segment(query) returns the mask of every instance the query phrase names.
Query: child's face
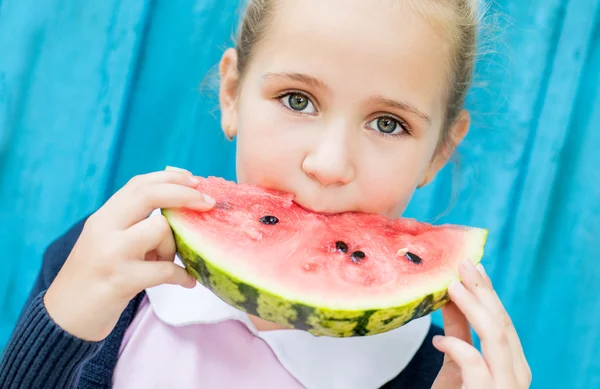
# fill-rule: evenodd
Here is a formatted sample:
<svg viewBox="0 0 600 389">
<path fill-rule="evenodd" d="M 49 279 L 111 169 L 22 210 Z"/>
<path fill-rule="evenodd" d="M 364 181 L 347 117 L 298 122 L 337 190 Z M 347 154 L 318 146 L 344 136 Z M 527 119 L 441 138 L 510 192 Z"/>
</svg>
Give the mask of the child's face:
<svg viewBox="0 0 600 389">
<path fill-rule="evenodd" d="M 395 8 L 387 1 L 339 0 L 306 0 L 301 2 L 281 0 L 264 40 L 256 47 L 242 82 L 238 82 L 234 50 L 227 50 L 221 64 L 221 102 L 223 127 L 228 135 L 237 135 L 237 173 L 239 182 L 261 185 L 294 193 L 298 204 L 312 210 L 329 213 L 348 211 L 375 212 L 396 218 L 403 212 L 417 186 L 428 183 L 444 164 L 448 153 L 438 148 L 445 112 L 445 90 L 448 84 L 448 60 L 445 43 L 422 17 L 407 10 Z M 454 141 L 460 141 L 468 129 L 468 115 L 464 115 L 450 131 Z"/>
</svg>

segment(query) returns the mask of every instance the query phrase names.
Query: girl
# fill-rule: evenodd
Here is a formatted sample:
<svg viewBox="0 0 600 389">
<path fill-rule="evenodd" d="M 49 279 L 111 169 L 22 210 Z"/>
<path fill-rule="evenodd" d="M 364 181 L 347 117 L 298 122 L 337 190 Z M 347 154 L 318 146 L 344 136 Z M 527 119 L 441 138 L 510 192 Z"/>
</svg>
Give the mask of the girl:
<svg viewBox="0 0 600 389">
<path fill-rule="evenodd" d="M 531 374 L 516 333 L 483 268 L 475 269 L 468 260 L 459 268 L 462 281 L 450 285 L 451 303 L 443 310 L 446 336 L 425 317 L 393 331 L 372 337 L 336 339 L 314 337 L 303 331 L 285 329 L 231 308 L 194 281 L 177 260 L 170 228 L 161 214 L 147 215 L 163 207 L 191 207 L 203 212 L 211 209 L 215 201 L 195 190 L 196 180 L 188 171 L 163 171 L 135 177 L 89 217 L 48 248 L 40 275 L 1 363 L 0 376 L 3 388 L 193 388 L 351 388 L 520 389 L 529 387 Z M 298 205 L 322 213 L 350 211 L 374 212 L 397 218 L 402 214 L 415 189 L 430 183 L 468 131 L 469 117 L 463 106 L 473 69 L 476 40 L 476 8 L 473 0 L 252 0 L 246 10 L 237 47 L 226 50 L 220 63 L 220 100 L 222 129 L 228 138 L 237 137 L 237 180 L 295 193 Z M 469 322 L 482 340 L 483 354 L 471 345 Z"/>
</svg>

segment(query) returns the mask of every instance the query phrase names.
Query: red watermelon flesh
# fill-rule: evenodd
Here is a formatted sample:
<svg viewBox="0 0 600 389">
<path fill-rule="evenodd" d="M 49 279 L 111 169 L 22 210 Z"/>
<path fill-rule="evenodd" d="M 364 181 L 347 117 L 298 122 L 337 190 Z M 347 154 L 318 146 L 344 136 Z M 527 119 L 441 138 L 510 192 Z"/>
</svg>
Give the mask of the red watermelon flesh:
<svg viewBox="0 0 600 389">
<path fill-rule="evenodd" d="M 308 211 L 293 202 L 293 195 L 248 185 L 240 185 L 220 178 L 210 177 L 202 180 L 198 190 L 215 198 L 217 203 L 213 210 L 204 212 L 182 209 L 163 211 L 174 231 L 180 254 L 190 272 L 202 283 L 232 305 L 267 319 L 320 334 L 339 336 L 359 335 L 354 331 L 347 332 L 351 326 L 359 327 L 358 317 L 379 312 L 380 320 L 361 329 L 362 334 L 371 334 L 388 330 L 436 309 L 448 300 L 445 290 L 450 282 L 458 277 L 458 264 L 467 257 L 476 264 L 481 258 L 487 234 L 485 229 L 452 225 L 435 226 L 408 218 L 391 219 L 380 215 L 348 212 L 334 215 L 324 215 Z M 345 324 L 343 333 L 331 329 L 337 319 Z M 264 223 L 266 216 L 278 218 L 275 224 Z M 392 326 L 383 324 L 394 319 L 394 315 L 400 316 Z M 340 251 L 339 241 L 347 246 L 347 252 Z M 364 258 L 352 257 L 355 252 L 364 252 Z"/>
</svg>

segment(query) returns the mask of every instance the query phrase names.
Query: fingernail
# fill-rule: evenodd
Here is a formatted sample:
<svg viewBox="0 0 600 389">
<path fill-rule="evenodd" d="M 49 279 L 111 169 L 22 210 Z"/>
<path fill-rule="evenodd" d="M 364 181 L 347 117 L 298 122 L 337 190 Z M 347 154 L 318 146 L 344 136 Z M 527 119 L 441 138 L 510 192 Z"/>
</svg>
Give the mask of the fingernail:
<svg viewBox="0 0 600 389">
<path fill-rule="evenodd" d="M 191 172 L 185 169 L 176 167 L 169 167 L 168 170 L 170 170 L 179 171 L 191 176 L 192 174 Z"/>
<path fill-rule="evenodd" d="M 471 270 L 475 267 L 470 259 L 466 259 L 461 262 L 461 266 L 468 270 Z"/>
<path fill-rule="evenodd" d="M 203 194 L 204 199 L 206 203 L 210 205 L 214 205 L 216 204 L 216 200 L 210 196 Z"/>
<path fill-rule="evenodd" d="M 481 263 L 477 265 L 476 268 L 484 277 L 488 275 L 487 274 L 482 264 Z"/>
<path fill-rule="evenodd" d="M 463 291 L 464 287 L 460 281 L 454 280 L 449 284 L 448 290 L 452 293 L 459 294 Z"/>
<path fill-rule="evenodd" d="M 443 339 L 443 336 L 441 335 L 435 335 L 432 340 L 434 345 L 440 345 Z"/>
</svg>

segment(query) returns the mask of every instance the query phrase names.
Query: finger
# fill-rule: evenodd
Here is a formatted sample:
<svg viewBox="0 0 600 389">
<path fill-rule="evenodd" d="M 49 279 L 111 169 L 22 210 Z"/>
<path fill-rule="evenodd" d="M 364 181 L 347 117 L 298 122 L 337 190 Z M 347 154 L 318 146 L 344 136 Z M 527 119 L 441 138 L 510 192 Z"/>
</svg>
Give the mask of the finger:
<svg viewBox="0 0 600 389">
<path fill-rule="evenodd" d="M 444 332 L 446 336 L 451 336 L 462 340 L 472 345 L 472 337 L 469 323 L 464 315 L 453 302 L 449 301 L 442 309 L 442 311 L 444 326 Z M 444 367 L 449 363 L 454 362 L 450 354 L 444 354 Z"/>
<path fill-rule="evenodd" d="M 192 188 L 196 188 L 200 182 L 198 178 L 194 177 L 188 172 L 184 172 L 176 170 L 154 172 L 133 177 L 130 181 L 109 198 L 107 202 L 95 213 L 99 216 L 95 219 L 101 218 L 108 223 L 115 220 L 116 211 L 122 208 L 122 204 L 128 200 L 132 195 L 132 193 L 137 194 L 141 187 L 147 186 L 151 184 L 173 184 Z M 210 201 L 210 197 L 206 200 Z"/>
<path fill-rule="evenodd" d="M 465 261 L 460 266 L 461 280 L 466 289 L 473 293 L 492 314 L 506 326 L 510 323 L 510 319 L 496 295 L 489 278 L 483 276 L 483 274 L 469 261 Z"/>
<path fill-rule="evenodd" d="M 136 290 L 142 290 L 164 284 L 178 285 L 190 289 L 196 286 L 196 281 L 190 273 L 184 268 L 172 262 L 168 261 L 144 262 L 146 261 L 132 261 L 127 264 L 131 267 L 133 276 L 132 282 L 135 284 Z"/>
<path fill-rule="evenodd" d="M 527 386 L 531 380 L 531 370 L 527 361 L 519 336 L 509 315 L 494 288 L 491 281 L 484 268 L 480 263 L 476 268 L 483 280 L 485 288 L 481 288 L 485 293 L 480 297 L 486 306 L 491 310 L 502 320 L 506 329 L 510 345 L 514 368 L 518 379 L 522 386 Z"/>
<path fill-rule="evenodd" d="M 485 272 L 481 264 L 476 267 L 469 262 L 464 264 L 463 273 L 463 283 L 467 289 L 471 291 L 482 303 L 497 319 L 503 326 L 508 338 L 510 352 L 514 370 L 517 377 L 520 382 L 526 382 L 531 374 L 530 370 L 523 352 L 522 346 L 515 328 L 505 308 L 493 287 L 491 280 Z"/>
<path fill-rule="evenodd" d="M 132 226 L 124 232 L 125 239 L 130 242 L 127 246 L 132 248 L 129 254 L 138 259 L 143 259 L 149 251 L 156 251 L 157 259 L 173 261 L 175 254 L 175 245 L 171 228 L 166 218 L 161 214 L 157 214 L 151 216 Z"/>
<path fill-rule="evenodd" d="M 192 173 L 186 170 L 178 168 L 169 168 L 168 170 L 164 170 L 152 172 L 135 176 L 123 187 L 132 188 L 153 183 L 168 183 L 191 186 L 192 187 L 196 187 L 200 182 L 198 179 L 194 177 Z"/>
<path fill-rule="evenodd" d="M 171 171 L 179 171 L 189 176 L 193 176 L 193 173 L 188 170 L 182 168 L 170 166 L 169 166 L 164 170 Z"/>
<path fill-rule="evenodd" d="M 163 237 L 156 248 L 157 261 L 168 261 L 173 262 L 175 257 L 176 251 L 176 246 L 173 234 L 171 228 Z M 168 223 L 165 217 L 161 215 L 163 223 L 166 223 L 168 227 Z"/>
<path fill-rule="evenodd" d="M 434 339 L 434 346 L 440 351 L 451 357 L 452 359 L 460 368 L 463 382 L 463 388 L 468 389 L 488 389 L 493 387 L 493 383 L 491 375 L 485 362 L 481 354 L 471 345 L 457 338 L 448 336 L 436 336 Z"/>
<path fill-rule="evenodd" d="M 486 309 L 473 293 L 466 289 L 464 285 L 460 282 L 454 281 L 449 288 L 449 293 L 452 300 L 465 315 L 481 339 L 482 348 L 492 376 L 497 380 L 501 387 L 511 387 L 507 384 L 512 381 L 514 374 L 513 364 L 511 358 L 511 352 L 507 334 L 502 324 L 498 322 L 494 316 Z M 463 266 L 460 267 L 461 279 L 466 277 L 463 270 Z"/>
<path fill-rule="evenodd" d="M 188 208 L 200 211 L 207 211 L 213 208 L 215 201 L 209 197 L 194 189 L 176 184 L 166 183 L 156 183 L 139 187 L 136 191 L 129 194 L 119 202 L 114 204 L 113 214 L 120 216 L 114 221 L 119 223 L 118 228 L 127 228 L 145 218 L 154 210 L 158 208 Z"/>
<path fill-rule="evenodd" d="M 455 337 L 464 341 L 472 345 L 472 337 L 469 323 L 467 319 L 457 306 L 452 302 L 448 302 L 442 309 L 444 328 L 445 335 Z"/>
</svg>

